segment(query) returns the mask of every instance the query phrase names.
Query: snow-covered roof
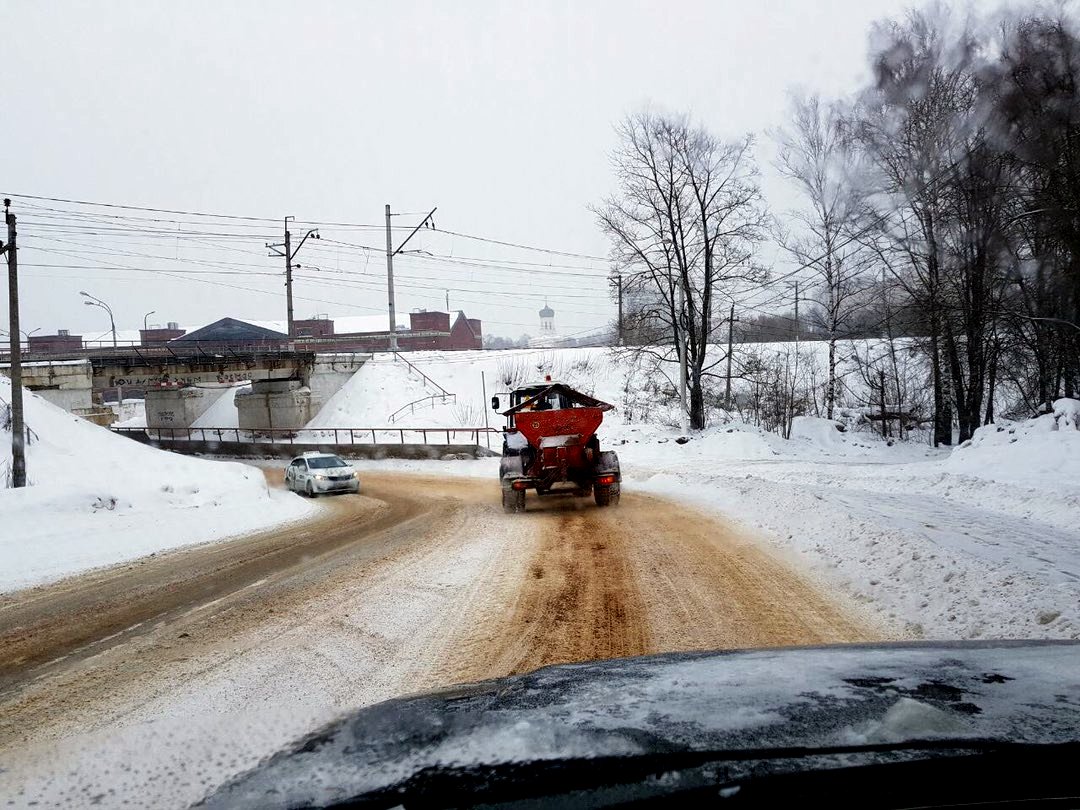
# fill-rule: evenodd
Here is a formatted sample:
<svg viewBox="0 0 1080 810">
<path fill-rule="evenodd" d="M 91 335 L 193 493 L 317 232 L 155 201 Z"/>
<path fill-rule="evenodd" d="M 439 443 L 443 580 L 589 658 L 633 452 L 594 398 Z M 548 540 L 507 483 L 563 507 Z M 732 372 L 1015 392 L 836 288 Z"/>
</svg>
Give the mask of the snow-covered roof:
<svg viewBox="0 0 1080 810">
<path fill-rule="evenodd" d="M 335 334 L 340 334 L 388 331 L 388 314 L 383 314 L 373 315 L 333 317 L 328 318 L 333 321 Z M 261 320 L 242 318 L 244 322 L 283 333 L 287 333 L 287 320 Z M 408 322 L 403 320 L 398 316 L 397 321 L 399 330 L 406 330 L 410 328 Z M 296 320 L 307 320 L 301 317 Z"/>
<path fill-rule="evenodd" d="M 335 334 L 373 332 L 384 332 L 389 330 L 389 321 L 387 313 L 383 314 L 339 317 L 333 318 Z M 401 316 L 397 314 L 396 318 L 398 330 L 406 330 L 410 328 L 408 320 L 402 320 Z"/>
</svg>

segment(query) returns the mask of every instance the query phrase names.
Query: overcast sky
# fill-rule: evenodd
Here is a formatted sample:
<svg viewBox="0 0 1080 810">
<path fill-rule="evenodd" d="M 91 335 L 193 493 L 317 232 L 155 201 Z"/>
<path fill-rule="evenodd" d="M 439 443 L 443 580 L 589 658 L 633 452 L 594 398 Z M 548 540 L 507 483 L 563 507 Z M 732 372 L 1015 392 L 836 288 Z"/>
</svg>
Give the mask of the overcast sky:
<svg viewBox="0 0 1080 810">
<path fill-rule="evenodd" d="M 900 13 L 909 3 L 893 0 L 652 2 L 214 2 L 44 3 L 4 2 L 4 105 L 0 184 L 4 192 L 190 211 L 380 226 L 385 202 L 400 212 L 421 212 L 437 205 L 438 228 L 602 258 L 608 249 L 587 208 L 613 190 L 608 156 L 615 144 L 613 123 L 647 104 L 691 113 L 717 134 L 734 137 L 783 124 L 787 92 L 795 86 L 844 95 L 866 80 L 867 29 L 873 20 Z M 195 327 L 223 316 L 284 319 L 281 260 L 268 258 L 263 242 L 281 236 L 278 224 L 160 214 L 160 221 L 103 219 L 101 213 L 148 217 L 155 214 L 18 199 L 23 330 L 65 328 L 95 338 L 108 328 L 104 311 L 83 306 L 80 289 L 111 303 L 121 329 L 170 319 Z M 518 268 L 515 272 L 412 256 L 396 260 L 399 313 L 415 307 L 442 308 L 448 287 L 451 306 L 483 320 L 486 332 L 515 336 L 535 328 L 547 291 L 561 333 L 574 333 L 611 320 L 603 264 L 424 232 L 408 247 Z M 307 242 L 296 261 L 321 268 L 298 274 L 296 316 L 372 314 L 385 309 L 385 235 L 379 228 L 323 227 L 321 243 Z M 774 209 L 790 207 L 793 199 L 765 165 L 767 194 Z M 572 265 L 527 273 L 509 261 Z M 759 155 L 766 164 L 770 154 L 763 136 Z M 405 226 L 419 218 L 403 215 L 394 225 Z M 57 211 L 82 210 L 78 219 Z"/>
</svg>

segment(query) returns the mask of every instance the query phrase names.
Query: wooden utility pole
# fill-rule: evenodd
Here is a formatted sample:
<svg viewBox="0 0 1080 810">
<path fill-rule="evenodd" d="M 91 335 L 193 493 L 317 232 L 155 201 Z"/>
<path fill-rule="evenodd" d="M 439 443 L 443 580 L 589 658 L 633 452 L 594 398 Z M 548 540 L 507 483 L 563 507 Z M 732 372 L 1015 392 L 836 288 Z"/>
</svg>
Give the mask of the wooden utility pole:
<svg viewBox="0 0 1080 810">
<path fill-rule="evenodd" d="M 735 306 L 733 301 L 730 309 L 729 322 L 729 330 L 726 363 L 725 406 L 725 410 L 730 412 L 732 403 L 731 398 L 731 385 L 732 363 L 734 312 Z"/>
<path fill-rule="evenodd" d="M 21 342 L 17 269 L 16 218 L 10 211 L 11 199 L 4 199 L 5 217 L 7 228 L 7 243 L 0 248 L 7 255 L 8 271 L 10 358 L 12 453 L 12 487 L 17 488 L 26 487 L 25 434 L 22 389 Z"/>
</svg>

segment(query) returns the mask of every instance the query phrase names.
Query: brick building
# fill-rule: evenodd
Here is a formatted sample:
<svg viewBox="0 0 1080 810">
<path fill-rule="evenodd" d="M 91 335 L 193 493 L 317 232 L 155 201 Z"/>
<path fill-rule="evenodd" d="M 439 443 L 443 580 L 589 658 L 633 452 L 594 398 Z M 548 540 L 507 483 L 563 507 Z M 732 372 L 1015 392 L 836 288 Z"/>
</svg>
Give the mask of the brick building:
<svg viewBox="0 0 1080 810">
<path fill-rule="evenodd" d="M 229 348 L 253 350 L 287 349 L 292 344 L 296 349 L 325 352 L 342 351 L 378 352 L 390 350 L 390 333 L 385 315 L 334 319 L 324 316 L 294 320 L 295 338 L 289 341 L 286 322 L 271 321 L 265 322 L 226 317 L 188 332 L 173 321 L 163 328 L 158 326 L 139 330 L 137 342 L 134 333 L 124 333 L 124 338 L 118 341 L 119 348 L 134 347 L 159 348 L 171 345 L 179 348 L 196 346 L 213 352 Z M 415 311 L 410 313 L 408 326 L 399 321 L 396 335 L 398 351 L 439 350 L 466 350 L 482 348 L 482 325 L 480 320 L 466 317 L 463 312 Z M 30 352 L 59 353 L 98 348 L 110 349 L 111 342 L 95 341 L 85 344 L 82 336 L 71 335 L 64 329 L 55 335 L 29 336 Z"/>
<path fill-rule="evenodd" d="M 68 330 L 62 328 L 54 335 L 29 335 L 28 340 L 28 349 L 30 353 L 43 352 L 65 351 L 80 350 L 83 345 L 83 337 L 79 335 L 70 335 Z"/>
<path fill-rule="evenodd" d="M 385 316 L 367 316 L 359 318 L 344 318 L 337 321 L 327 318 L 294 321 L 296 348 L 322 351 L 360 351 L 369 352 L 390 351 L 390 332 L 388 328 L 376 328 L 387 322 Z M 436 311 L 414 311 L 409 314 L 409 324 L 406 328 L 400 321 L 396 336 L 398 351 L 482 349 L 482 326 L 480 320 L 468 318 L 460 311 L 453 314 Z"/>
</svg>

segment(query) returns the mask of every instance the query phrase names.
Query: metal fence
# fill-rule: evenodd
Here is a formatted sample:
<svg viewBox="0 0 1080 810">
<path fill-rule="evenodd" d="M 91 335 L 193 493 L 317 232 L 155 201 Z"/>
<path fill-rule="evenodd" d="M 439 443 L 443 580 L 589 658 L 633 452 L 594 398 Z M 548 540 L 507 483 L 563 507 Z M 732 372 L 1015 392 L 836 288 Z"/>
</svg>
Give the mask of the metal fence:
<svg viewBox="0 0 1080 810">
<path fill-rule="evenodd" d="M 111 427 L 113 432 L 135 438 L 144 437 L 157 440 L 314 445 L 321 444 L 348 445 L 398 444 L 414 443 L 439 444 L 445 439 L 445 444 L 470 444 L 479 445 L 485 437 L 502 432 L 499 428 L 471 427 L 372 427 L 277 429 L 256 430 L 218 427 L 182 428 Z"/>
</svg>

